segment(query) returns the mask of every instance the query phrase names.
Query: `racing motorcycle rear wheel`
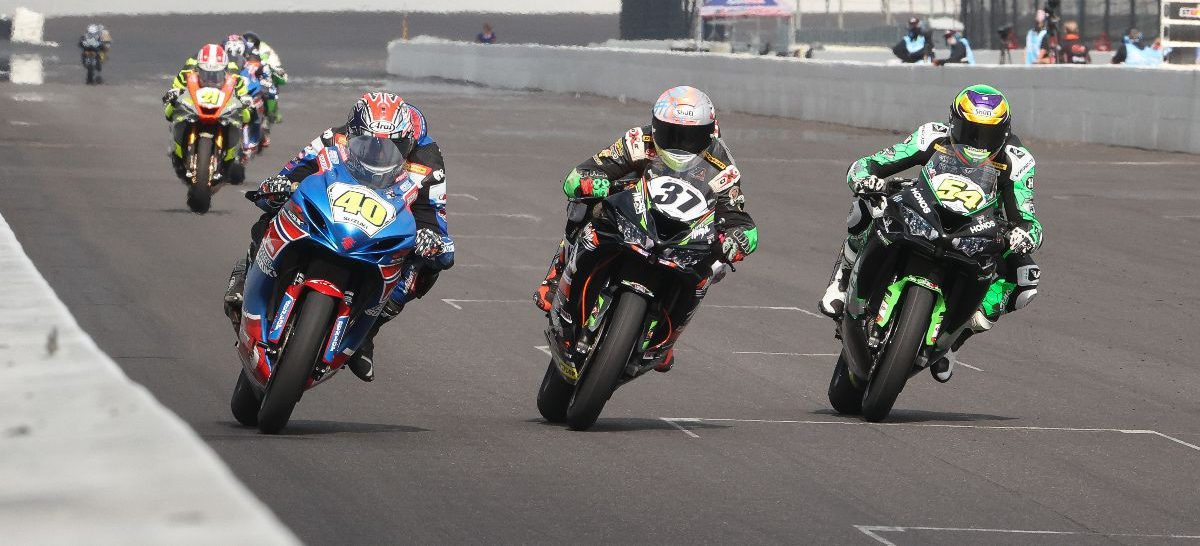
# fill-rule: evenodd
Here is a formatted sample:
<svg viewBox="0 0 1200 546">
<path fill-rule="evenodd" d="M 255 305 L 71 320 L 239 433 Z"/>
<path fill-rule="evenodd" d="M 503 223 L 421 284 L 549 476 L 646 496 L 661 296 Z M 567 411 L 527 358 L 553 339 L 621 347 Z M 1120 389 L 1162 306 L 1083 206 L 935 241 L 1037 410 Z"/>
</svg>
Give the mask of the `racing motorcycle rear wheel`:
<svg viewBox="0 0 1200 546">
<path fill-rule="evenodd" d="M 594 360 L 589 364 L 580 380 L 566 415 L 567 425 L 573 430 L 585 430 L 594 424 L 606 403 L 611 396 L 642 332 L 648 304 L 647 299 L 639 293 L 623 292 L 619 296 L 609 325 Z"/>
<path fill-rule="evenodd" d="M 258 426 L 260 431 L 267 434 L 277 434 L 288 422 L 295 406 L 299 402 L 308 379 L 311 375 L 329 332 L 332 317 L 338 300 L 316 292 L 308 292 L 299 309 L 299 316 L 293 318 L 293 328 L 281 351 L 281 355 L 269 379 L 258 414 Z"/>
<path fill-rule="evenodd" d="M 537 403 L 538 410 L 547 421 L 554 423 L 560 423 L 565 421 L 567 417 L 567 410 L 570 404 L 572 395 L 574 394 L 575 386 L 567 382 L 562 376 L 555 361 L 551 359 L 538 392 Z"/>
<path fill-rule="evenodd" d="M 862 412 L 863 394 L 864 389 L 854 384 L 849 371 L 846 356 L 841 354 L 835 367 L 828 390 L 828 400 L 837 413 L 855 415 Z"/>
<path fill-rule="evenodd" d="M 867 421 L 876 422 L 884 420 L 890 412 L 898 396 L 903 389 L 926 334 L 935 300 L 935 293 L 915 285 L 909 285 L 902 294 L 901 309 L 895 331 L 892 335 L 884 354 L 871 377 L 862 401 L 862 415 Z"/>
<path fill-rule="evenodd" d="M 231 399 L 231 411 L 236 420 L 244 426 L 256 426 L 258 422 L 258 414 L 263 397 L 256 390 L 252 381 L 247 377 L 245 369 L 238 372 L 238 378 Z"/>
</svg>

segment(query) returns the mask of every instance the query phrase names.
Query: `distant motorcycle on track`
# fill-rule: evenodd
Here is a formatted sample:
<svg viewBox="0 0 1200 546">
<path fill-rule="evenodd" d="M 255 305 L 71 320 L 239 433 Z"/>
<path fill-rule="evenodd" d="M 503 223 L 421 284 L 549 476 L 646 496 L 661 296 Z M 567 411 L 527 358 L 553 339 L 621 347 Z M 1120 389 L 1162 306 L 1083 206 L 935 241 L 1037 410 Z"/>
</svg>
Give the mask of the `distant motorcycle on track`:
<svg viewBox="0 0 1200 546">
<path fill-rule="evenodd" d="M 265 97 L 274 91 L 270 67 L 264 64 L 255 56 L 251 55 L 246 59 L 241 72 L 247 83 L 247 94 L 253 99 L 249 108 L 251 115 L 251 121 L 244 125 L 241 143 L 241 151 L 236 165 L 230 167 L 237 172 L 231 178 L 231 183 L 237 184 L 243 182 L 245 169 L 251 159 L 261 153 L 268 143 L 271 124 L 265 109 Z"/>
<path fill-rule="evenodd" d="M 323 170 L 302 181 L 267 229 L 247 274 L 236 345 L 242 364 L 231 399 L 231 410 L 238 422 L 272 435 L 285 427 L 304 392 L 331 378 L 359 350 L 400 278 L 416 240 L 416 222 L 408 208 L 419 192 L 420 180 L 406 170 L 388 177 L 386 183 L 366 182 L 346 165 L 346 160 L 375 137 L 359 136 L 318 152 Z M 383 146 L 400 154 L 392 142 L 383 138 Z M 255 200 L 267 196 L 249 191 L 246 199 Z"/>
<path fill-rule="evenodd" d="M 868 422 L 885 420 L 908 379 L 945 355 L 983 301 L 1007 246 L 1005 236 L 1009 226 L 999 213 L 998 189 L 994 177 L 974 176 L 985 170 L 963 158 L 962 164 L 946 165 L 935 175 L 924 170 L 916 180 L 892 179 L 890 191 L 874 196 L 870 234 L 850 277 L 845 311 L 836 333 L 844 343 L 827 392 L 830 403 L 841 414 L 861 414 Z M 969 157 L 960 151 L 954 157 Z"/>
<path fill-rule="evenodd" d="M 244 107 L 235 92 L 238 75 L 221 72 L 194 72 L 188 76 L 186 91 L 179 95 L 172 118 L 172 131 L 185 137 L 174 140 L 185 144 L 175 146 L 173 153 L 182 160 L 184 169 L 179 178 L 188 186 L 187 205 L 193 212 L 204 213 L 209 210 L 212 197 L 226 181 L 240 183 L 244 177 L 244 169 L 229 169 L 237 155 L 242 125 L 241 114 Z"/>
<path fill-rule="evenodd" d="M 573 247 L 568 250 L 567 266 L 549 316 L 549 325 L 545 332 L 552 357 L 538 391 L 537 406 L 542 416 L 550 422 L 564 422 L 575 431 L 591 428 L 615 389 L 657 367 L 665 356 L 661 348 L 672 336 L 671 309 L 681 293 L 705 285 L 717 264 L 715 212 L 716 198 L 708 182 L 718 173 L 707 162 L 685 172 L 676 172 L 657 158 L 631 189 L 616 192 L 604 199 L 588 198 L 573 200 L 572 207 L 599 207 L 594 220 L 583 227 Z"/>
</svg>

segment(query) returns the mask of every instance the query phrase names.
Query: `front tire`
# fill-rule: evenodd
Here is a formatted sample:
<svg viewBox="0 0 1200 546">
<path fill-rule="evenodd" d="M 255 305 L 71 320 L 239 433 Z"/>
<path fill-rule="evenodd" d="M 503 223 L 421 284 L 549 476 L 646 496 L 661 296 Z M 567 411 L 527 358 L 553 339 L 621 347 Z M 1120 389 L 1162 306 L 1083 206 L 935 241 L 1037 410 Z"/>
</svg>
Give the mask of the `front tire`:
<svg viewBox="0 0 1200 546">
<path fill-rule="evenodd" d="M 537 400 L 537 407 L 542 416 L 548 421 L 554 423 L 560 423 L 566 421 L 568 408 L 575 390 L 575 386 L 566 381 L 558 370 L 556 362 L 551 359 L 539 389 Z"/>
<path fill-rule="evenodd" d="M 935 293 L 918 286 L 909 285 L 902 296 L 901 311 L 897 319 L 898 323 L 884 354 L 869 382 L 862 403 L 863 418 L 872 422 L 880 422 L 887 417 L 905 384 L 928 329 L 933 306 L 935 302 Z"/>
<path fill-rule="evenodd" d="M 211 180 L 214 173 L 213 164 L 213 151 L 214 144 L 212 140 L 207 138 L 202 138 L 197 141 L 195 148 L 196 170 L 195 175 L 188 190 L 187 203 L 189 209 L 198 214 L 206 213 L 210 209 L 212 191 Z"/>
<path fill-rule="evenodd" d="M 588 367 L 580 380 L 573 399 L 567 411 L 566 420 L 571 430 L 585 430 L 593 425 L 615 389 L 621 373 L 626 365 L 643 328 L 648 302 L 642 295 L 632 292 L 624 292 L 619 297 L 610 323 L 593 362 Z"/>
<path fill-rule="evenodd" d="M 260 409 L 262 398 L 255 388 L 252 381 L 248 378 L 245 370 L 240 370 L 231 399 L 231 411 L 236 420 L 244 426 L 256 426 L 258 422 L 258 413 Z"/>
<path fill-rule="evenodd" d="M 839 358 L 834 370 L 828 390 L 828 398 L 831 405 L 838 413 L 843 414 L 856 415 L 861 413 L 862 409 L 864 389 L 854 384 L 849 371 L 846 357 L 843 351 Z"/>
<path fill-rule="evenodd" d="M 311 375 L 330 328 L 331 320 L 337 301 L 330 297 L 316 292 L 309 292 L 301 305 L 291 333 L 267 385 L 258 414 L 258 426 L 261 432 L 268 434 L 276 434 L 286 425 L 295 406 L 300 399 L 307 381 Z"/>
</svg>

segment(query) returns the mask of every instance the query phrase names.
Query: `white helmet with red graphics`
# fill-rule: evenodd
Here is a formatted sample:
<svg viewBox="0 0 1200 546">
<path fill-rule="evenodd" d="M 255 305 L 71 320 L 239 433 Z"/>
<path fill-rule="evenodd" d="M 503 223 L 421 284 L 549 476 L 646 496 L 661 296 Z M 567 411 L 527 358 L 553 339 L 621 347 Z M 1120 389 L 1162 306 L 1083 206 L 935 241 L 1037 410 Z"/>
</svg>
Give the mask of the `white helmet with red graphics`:
<svg viewBox="0 0 1200 546">
<path fill-rule="evenodd" d="M 196 57 L 197 66 L 200 70 L 208 72 L 223 71 L 226 69 L 228 61 L 223 47 L 217 44 L 207 44 L 201 48 Z"/>
<path fill-rule="evenodd" d="M 716 114 L 714 105 L 707 95 L 694 87 L 686 86 L 677 86 L 666 91 L 658 98 L 653 108 L 652 134 L 656 150 L 665 163 L 673 169 L 682 170 L 712 143 L 716 129 Z"/>
</svg>

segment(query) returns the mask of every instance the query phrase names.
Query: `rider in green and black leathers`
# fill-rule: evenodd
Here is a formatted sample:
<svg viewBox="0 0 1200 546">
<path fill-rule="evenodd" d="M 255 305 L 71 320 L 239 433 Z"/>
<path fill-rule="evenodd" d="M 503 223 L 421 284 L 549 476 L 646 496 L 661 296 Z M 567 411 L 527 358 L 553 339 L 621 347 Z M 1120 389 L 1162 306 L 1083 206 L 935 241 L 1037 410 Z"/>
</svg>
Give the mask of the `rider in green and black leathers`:
<svg viewBox="0 0 1200 546">
<path fill-rule="evenodd" d="M 992 284 L 980 310 L 972 318 L 970 326 L 954 344 L 947 358 L 934 364 L 935 377 L 943 381 L 949 379 L 954 364 L 954 353 L 971 334 L 988 330 L 999 317 L 1027 305 L 1036 295 L 1040 272 L 1030 254 L 1042 244 L 1042 229 L 1033 201 L 1035 162 L 1031 153 L 1010 130 L 1009 103 L 999 91 L 987 85 L 973 85 L 958 94 L 951 108 L 949 124 L 929 123 L 921 126 L 904 141 L 855 162 L 849 169 L 846 181 L 857 196 L 884 191 L 889 187 L 884 179 L 920 165 L 931 180 L 939 172 L 945 172 L 943 165 L 962 164 L 964 158 L 954 158 L 955 146 L 964 146 L 971 164 L 978 164 L 972 176 L 994 177 L 1000 192 L 1002 214 L 1013 226 L 1008 236 L 1009 251 L 1005 255 L 999 278 Z M 867 201 L 860 197 L 856 199 L 847 221 L 849 233 L 837 262 L 828 288 L 819 305 L 824 314 L 840 320 L 851 269 L 868 237 L 872 219 Z"/>
</svg>

